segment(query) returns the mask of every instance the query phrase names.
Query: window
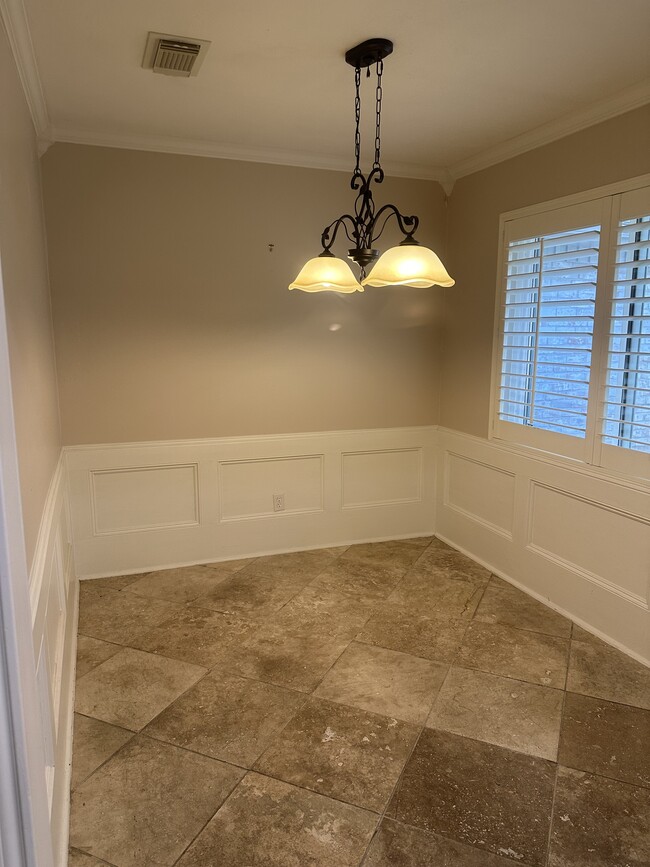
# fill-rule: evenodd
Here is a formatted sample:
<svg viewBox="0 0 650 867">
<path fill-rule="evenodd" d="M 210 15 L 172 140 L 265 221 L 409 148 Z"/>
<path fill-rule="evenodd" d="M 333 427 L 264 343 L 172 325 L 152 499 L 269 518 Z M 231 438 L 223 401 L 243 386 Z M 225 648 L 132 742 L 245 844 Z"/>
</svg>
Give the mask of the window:
<svg viewBox="0 0 650 867">
<path fill-rule="evenodd" d="M 494 378 L 495 403 L 491 433 L 494 437 L 644 477 L 650 477 L 650 194 L 649 177 L 636 186 L 604 195 L 598 192 L 562 203 L 553 203 L 502 217 L 502 241 L 497 336 Z"/>
</svg>

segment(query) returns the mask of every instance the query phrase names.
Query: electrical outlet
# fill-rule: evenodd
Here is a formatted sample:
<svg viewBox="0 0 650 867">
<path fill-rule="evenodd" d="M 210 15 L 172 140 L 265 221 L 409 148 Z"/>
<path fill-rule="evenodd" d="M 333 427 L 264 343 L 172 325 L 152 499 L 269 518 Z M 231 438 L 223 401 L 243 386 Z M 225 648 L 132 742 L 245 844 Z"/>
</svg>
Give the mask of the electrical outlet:
<svg viewBox="0 0 650 867">
<path fill-rule="evenodd" d="M 273 508 L 275 512 L 285 511 L 285 504 L 284 493 L 278 494 L 273 494 Z"/>
</svg>

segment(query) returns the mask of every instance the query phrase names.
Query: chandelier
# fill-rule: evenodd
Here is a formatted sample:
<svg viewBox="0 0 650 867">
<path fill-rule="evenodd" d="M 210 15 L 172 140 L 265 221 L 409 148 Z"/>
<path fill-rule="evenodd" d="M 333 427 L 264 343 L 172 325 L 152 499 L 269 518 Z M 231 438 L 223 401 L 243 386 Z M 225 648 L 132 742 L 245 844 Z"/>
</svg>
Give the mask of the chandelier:
<svg viewBox="0 0 650 867">
<path fill-rule="evenodd" d="M 376 210 L 371 185 L 383 183 L 384 172 L 381 166 L 381 123 L 383 59 L 393 52 L 393 43 L 389 39 L 377 38 L 365 41 L 346 52 L 345 61 L 355 68 L 355 166 L 350 183 L 351 189 L 357 192 L 353 214 L 347 213 L 337 218 L 324 229 L 321 237 L 322 253 L 308 261 L 288 288 L 309 292 L 332 291 L 343 293 L 362 292 L 366 286 L 379 287 L 393 285 L 426 288 L 436 285 L 448 287 L 455 285 L 436 253 L 420 244 L 414 237 L 419 225 L 419 218 L 414 215 L 403 215 L 394 204 L 386 204 Z M 362 69 L 369 69 L 373 64 L 376 70 L 374 159 L 370 172 L 365 176 L 361 170 L 361 138 L 360 129 L 361 101 L 360 90 Z M 395 220 L 404 237 L 400 244 L 386 251 L 383 255 L 373 246 L 391 219 Z M 341 230 L 352 245 L 347 256 L 360 267 L 359 281 L 345 260 L 333 256 L 332 248 Z M 368 275 L 366 270 L 376 262 Z"/>
</svg>

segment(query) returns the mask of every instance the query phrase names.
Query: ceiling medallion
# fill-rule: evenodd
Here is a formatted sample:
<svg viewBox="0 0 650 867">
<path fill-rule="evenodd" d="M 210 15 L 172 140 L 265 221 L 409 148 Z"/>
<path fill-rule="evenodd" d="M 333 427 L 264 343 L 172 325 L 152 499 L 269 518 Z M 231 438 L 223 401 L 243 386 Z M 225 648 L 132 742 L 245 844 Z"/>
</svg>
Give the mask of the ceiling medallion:
<svg viewBox="0 0 650 867">
<path fill-rule="evenodd" d="M 384 172 L 381 166 L 381 123 L 383 59 L 393 52 L 393 43 L 388 39 L 376 38 L 365 41 L 346 52 L 345 59 L 355 70 L 355 166 L 351 179 L 351 189 L 357 192 L 353 214 L 343 214 L 325 228 L 321 237 L 322 253 L 307 262 L 289 288 L 309 292 L 332 291 L 344 293 L 362 292 L 366 286 L 379 287 L 393 285 L 427 288 L 436 285 L 447 287 L 455 285 L 436 253 L 420 244 L 414 237 L 419 225 L 419 218 L 414 215 L 403 215 L 394 204 L 385 204 L 377 210 L 373 199 L 371 184 L 381 184 L 384 179 Z M 360 86 L 362 69 L 374 66 L 376 71 L 374 160 L 370 172 L 365 176 L 360 169 L 361 149 L 360 123 L 361 107 Z M 393 217 L 404 237 L 400 244 L 388 250 L 382 255 L 373 245 L 380 237 L 386 225 Z M 349 265 L 342 259 L 335 257 L 331 250 L 341 228 L 352 245 L 347 256 L 360 267 L 360 282 L 355 276 Z M 370 273 L 366 275 L 367 268 L 375 263 Z"/>
</svg>

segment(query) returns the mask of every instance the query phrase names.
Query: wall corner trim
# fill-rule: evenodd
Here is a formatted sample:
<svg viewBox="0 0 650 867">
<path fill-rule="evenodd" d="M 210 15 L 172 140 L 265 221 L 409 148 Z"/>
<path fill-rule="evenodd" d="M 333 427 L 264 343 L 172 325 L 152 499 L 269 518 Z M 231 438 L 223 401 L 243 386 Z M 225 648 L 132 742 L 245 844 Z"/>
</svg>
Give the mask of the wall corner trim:
<svg viewBox="0 0 650 867">
<path fill-rule="evenodd" d="M 0 15 L 3 19 L 12 51 L 34 126 L 37 137 L 46 137 L 50 125 L 48 111 L 34 49 L 26 10 L 22 0 L 0 0 Z"/>
</svg>

